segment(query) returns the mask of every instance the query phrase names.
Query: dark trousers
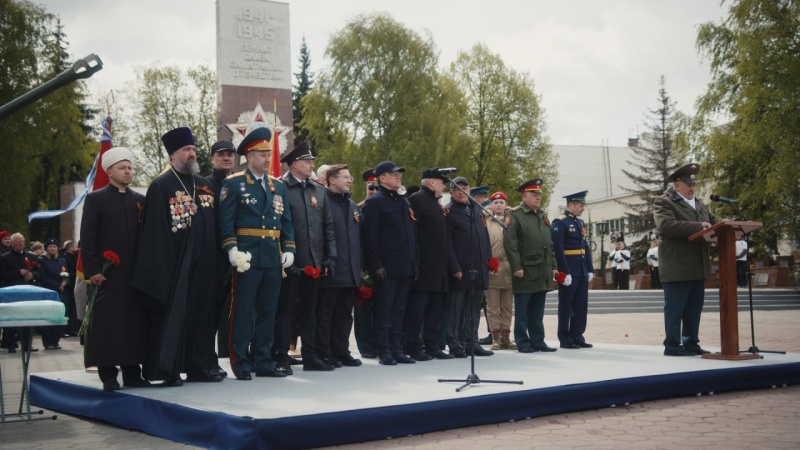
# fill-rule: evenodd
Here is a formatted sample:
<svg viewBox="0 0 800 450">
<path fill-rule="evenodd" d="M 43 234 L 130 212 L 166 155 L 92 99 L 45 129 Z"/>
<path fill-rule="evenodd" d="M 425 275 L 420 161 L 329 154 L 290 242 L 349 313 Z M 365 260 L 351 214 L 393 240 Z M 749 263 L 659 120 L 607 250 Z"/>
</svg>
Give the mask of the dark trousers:
<svg viewBox="0 0 800 450">
<path fill-rule="evenodd" d="M 368 299 L 363 304 L 354 306 L 354 332 L 356 343 L 359 353 L 363 354 L 368 353 L 376 353 L 377 349 L 375 341 L 374 308 L 374 293 L 372 298 Z"/>
<path fill-rule="evenodd" d="M 67 325 L 65 325 L 65 333 L 75 336 L 79 329 L 79 324 L 77 318 L 77 310 L 74 295 L 71 288 L 67 288 L 61 295 L 62 302 L 65 304 L 66 314 L 68 321 Z"/>
<path fill-rule="evenodd" d="M 514 311 L 515 315 L 514 334 L 514 338 L 519 349 L 531 348 L 536 349 L 540 349 L 547 346 L 544 340 L 545 334 L 543 319 L 545 307 L 546 291 L 531 293 L 514 293 Z"/>
<path fill-rule="evenodd" d="M 629 280 L 630 270 L 615 269 L 617 289 L 620 290 L 629 290 Z"/>
<path fill-rule="evenodd" d="M 349 355 L 349 338 L 353 323 L 353 317 L 352 313 L 357 289 L 356 287 L 321 288 L 319 304 L 317 306 L 317 327 L 316 344 L 318 355 L 325 357 L 343 358 Z"/>
<path fill-rule="evenodd" d="M 288 359 L 288 354 L 291 336 L 293 313 L 297 312 L 302 343 L 302 356 L 312 358 L 317 356 L 316 342 L 316 307 L 319 290 L 319 279 L 314 279 L 304 274 L 297 274 L 287 270 L 287 277 L 281 282 L 280 294 L 275 321 L 275 340 L 273 348 L 273 358 L 280 363 Z"/>
<path fill-rule="evenodd" d="M 230 283 L 226 283 L 224 287 L 224 292 L 219 300 L 215 304 L 215 322 L 217 325 L 217 358 L 225 358 L 229 357 L 229 346 L 228 344 L 230 332 L 230 323 L 232 303 L 231 292 L 232 287 Z"/>
<path fill-rule="evenodd" d="M 674 349 L 678 348 L 682 345 L 689 350 L 699 348 L 699 327 L 701 314 L 704 303 L 704 280 L 693 280 L 691 281 L 669 282 L 663 283 L 665 301 L 664 306 L 665 336 L 664 344 L 665 348 Z"/>
<path fill-rule="evenodd" d="M 248 347 L 253 339 L 253 355 L 256 371 L 265 371 L 275 369 L 275 364 L 272 358 L 271 350 L 273 346 L 275 318 L 278 301 L 278 287 L 281 283 L 281 268 L 264 268 L 252 267 L 246 271 L 235 275 L 235 294 L 231 316 L 231 331 L 229 349 L 232 370 L 236 373 L 248 373 L 251 369 L 251 363 L 248 357 Z"/>
<path fill-rule="evenodd" d="M 737 278 L 737 285 L 740 287 L 747 287 L 748 285 L 747 272 L 748 274 L 748 263 L 746 260 L 742 261 L 743 260 L 736 260 Z"/>
<path fill-rule="evenodd" d="M 655 266 L 653 268 L 652 266 L 651 277 L 651 285 L 652 289 L 662 289 L 662 284 L 660 280 L 660 274 L 659 267 Z"/>
<path fill-rule="evenodd" d="M 452 292 L 450 293 L 447 304 L 446 323 L 447 321 L 447 343 L 451 350 L 462 348 L 461 335 L 462 329 L 464 333 L 464 338 L 463 347 L 470 348 L 478 344 L 478 337 L 477 332 L 480 321 L 480 316 L 481 290 L 475 289 L 469 289 Z"/>
<path fill-rule="evenodd" d="M 141 367 L 138 365 L 126 365 L 121 367 L 123 374 L 123 383 L 127 384 L 141 379 L 142 376 L 141 371 Z M 118 370 L 116 366 L 98 366 L 98 375 L 101 381 L 114 380 L 118 377 Z"/>
<path fill-rule="evenodd" d="M 38 330 L 42 340 L 42 345 L 46 347 L 53 346 L 58 346 L 61 336 L 63 333 L 63 326 L 49 326 L 47 327 L 39 327 Z"/>
<path fill-rule="evenodd" d="M 580 344 L 585 342 L 584 334 L 587 325 L 588 303 L 588 279 L 585 277 L 574 276 L 570 286 L 559 285 L 558 296 L 559 301 L 558 310 L 558 338 L 561 344 L 568 344 L 573 343 Z"/>
<path fill-rule="evenodd" d="M 430 353 L 441 349 L 438 340 L 438 330 L 442 315 L 442 309 L 446 292 L 412 291 L 409 297 L 409 302 L 406 310 L 404 351 L 409 354 L 422 352 L 423 348 Z"/>
<path fill-rule="evenodd" d="M 377 350 L 381 355 L 402 353 L 405 314 L 412 278 L 408 277 L 388 279 L 384 282 L 375 282 L 374 286 L 375 306 L 375 339 Z"/>
</svg>

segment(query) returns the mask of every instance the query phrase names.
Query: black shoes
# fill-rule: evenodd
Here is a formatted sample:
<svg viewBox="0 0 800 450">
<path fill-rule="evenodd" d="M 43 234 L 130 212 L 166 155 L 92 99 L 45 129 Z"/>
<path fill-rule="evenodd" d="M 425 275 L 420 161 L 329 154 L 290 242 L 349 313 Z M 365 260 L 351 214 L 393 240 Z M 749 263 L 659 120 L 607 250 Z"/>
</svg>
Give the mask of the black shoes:
<svg viewBox="0 0 800 450">
<path fill-rule="evenodd" d="M 382 365 L 397 365 L 397 362 L 394 357 L 390 354 L 384 354 L 378 356 L 379 363 Z"/>
<path fill-rule="evenodd" d="M 527 347 L 518 347 L 518 352 L 523 353 L 533 353 L 535 350 L 533 348 Z"/>
<path fill-rule="evenodd" d="M 343 366 L 342 362 L 337 359 L 338 358 L 328 357 L 323 357 L 325 358 L 321 358 L 323 362 L 334 367 L 335 368 L 340 368 Z"/>
<path fill-rule="evenodd" d="M 557 349 L 552 347 L 546 346 L 542 347 L 537 347 L 533 349 L 533 351 L 538 352 L 555 352 L 558 350 Z"/>
<path fill-rule="evenodd" d="M 109 392 L 111 391 L 115 391 L 120 389 L 120 385 L 116 379 L 110 379 L 108 380 L 103 380 L 103 391 Z"/>
<path fill-rule="evenodd" d="M 686 348 L 685 351 L 692 353 L 695 355 L 699 355 L 710 354 L 711 352 L 700 347 L 695 347 L 697 348 Z"/>
<path fill-rule="evenodd" d="M 167 380 L 160 384 L 161 387 L 178 387 L 183 386 L 183 382 L 181 378 L 178 376 L 179 377 Z"/>
<path fill-rule="evenodd" d="M 287 374 L 275 368 L 264 370 L 255 370 L 256 377 L 271 377 L 280 378 L 287 377 Z"/>
<path fill-rule="evenodd" d="M 665 348 L 663 354 L 666 356 L 696 356 L 695 352 L 687 350 L 681 346 L 676 348 Z"/>
<path fill-rule="evenodd" d="M 377 352 L 371 351 L 373 352 L 364 352 L 360 353 L 362 358 L 366 358 L 373 359 L 378 357 Z"/>
<path fill-rule="evenodd" d="M 588 343 L 584 342 L 581 342 L 583 343 L 578 343 L 576 344 L 580 347 L 578 348 L 593 348 L 593 344 Z"/>
<path fill-rule="evenodd" d="M 560 348 L 565 349 L 579 349 L 581 348 L 578 344 L 574 343 L 562 343 L 561 345 L 560 343 Z"/>
<path fill-rule="evenodd" d="M 248 381 L 252 379 L 252 378 L 249 371 L 245 371 L 247 372 L 235 373 L 235 376 L 238 381 L 239 380 L 244 381 Z"/>
<path fill-rule="evenodd" d="M 415 352 L 409 352 L 407 353 L 409 357 L 416 361 L 428 361 L 433 359 L 433 357 L 421 351 L 417 351 Z"/>
<path fill-rule="evenodd" d="M 495 353 L 493 351 L 484 349 L 479 345 L 475 345 L 466 349 L 466 354 L 470 355 L 474 352 L 475 357 L 476 356 L 491 356 Z"/>
<path fill-rule="evenodd" d="M 210 372 L 214 375 L 220 376 L 220 377 L 224 378 L 228 376 L 228 373 L 218 365 Z"/>
<path fill-rule="evenodd" d="M 493 338 L 491 333 L 484 338 L 479 339 L 478 343 L 481 345 L 491 345 L 493 342 Z"/>
<path fill-rule="evenodd" d="M 392 356 L 398 364 L 414 364 L 416 363 L 415 359 L 413 359 L 401 353 L 395 353 L 397 354 L 392 354 Z"/>
<path fill-rule="evenodd" d="M 345 356 L 337 359 L 341 362 L 342 366 L 353 367 L 357 367 L 362 365 L 362 361 L 359 359 L 357 359 L 348 354 L 348 355 Z"/>
<path fill-rule="evenodd" d="M 48 345 L 44 347 L 46 351 L 47 350 L 58 350 L 62 349 L 62 347 L 57 345 Z"/>
<path fill-rule="evenodd" d="M 152 386 L 150 382 L 141 378 L 138 378 L 127 380 L 123 377 L 123 386 L 127 388 L 132 388 L 147 387 Z"/>
<path fill-rule="evenodd" d="M 186 382 L 221 382 L 224 378 L 220 375 L 216 375 L 212 370 L 204 369 L 199 372 L 187 374 Z"/>
<path fill-rule="evenodd" d="M 288 361 L 289 365 L 301 365 L 303 364 L 303 360 L 302 359 L 298 359 L 290 356 L 287 356 Z"/>
<path fill-rule="evenodd" d="M 303 371 L 334 371 L 335 367 L 325 362 L 321 359 L 317 357 L 304 357 L 303 364 Z"/>
<path fill-rule="evenodd" d="M 429 351 L 425 353 L 433 358 L 441 360 L 445 360 L 454 359 L 454 356 L 450 354 L 445 353 L 438 349 L 434 351 Z"/>
<path fill-rule="evenodd" d="M 453 356 L 455 358 L 466 358 L 467 356 L 466 352 L 461 348 L 455 347 L 457 348 L 451 349 L 449 350 L 449 354 Z"/>
</svg>

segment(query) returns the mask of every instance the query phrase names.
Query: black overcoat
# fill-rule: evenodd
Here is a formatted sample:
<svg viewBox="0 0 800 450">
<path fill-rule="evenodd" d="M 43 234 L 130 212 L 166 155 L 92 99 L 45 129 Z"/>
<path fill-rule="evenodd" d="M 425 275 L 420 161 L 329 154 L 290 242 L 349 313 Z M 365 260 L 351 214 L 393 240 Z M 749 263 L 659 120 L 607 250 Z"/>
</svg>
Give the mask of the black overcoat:
<svg viewBox="0 0 800 450">
<path fill-rule="evenodd" d="M 107 249 L 119 255 L 120 263 L 118 267 L 111 265 L 105 272 L 106 281 L 102 285 L 98 294 L 99 301 L 94 306 L 92 323 L 87 335 L 84 356 L 85 367 L 143 364 L 146 346 L 146 332 L 145 309 L 135 298 L 135 291 L 130 285 L 136 261 L 141 213 L 145 203 L 145 196 L 128 189 L 123 193 L 110 184 L 104 188 L 88 194 L 85 200 L 81 225 L 81 255 L 84 275 L 87 279 L 101 272 L 105 260 L 103 254 Z"/>
<path fill-rule="evenodd" d="M 452 201 L 445 208 L 448 212 L 447 219 L 451 257 L 455 262 L 455 266 L 450 269 L 451 275 L 457 272 L 462 272 L 462 279 L 457 279 L 451 276 L 450 281 L 450 292 L 471 289 L 485 290 L 488 286 L 488 263 L 491 256 L 491 248 L 487 229 L 479 206 L 473 203 L 463 204 Z M 475 270 L 474 285 L 472 283 L 469 270 Z"/>
<path fill-rule="evenodd" d="M 419 275 L 416 281 L 412 286 L 413 290 L 433 292 L 444 292 L 448 290 L 449 275 L 448 262 L 451 255 L 449 251 L 449 238 L 445 213 L 435 196 L 434 192 L 423 186 L 419 191 L 409 196 L 408 200 L 412 207 L 416 218 L 418 244 L 419 248 Z"/>
</svg>

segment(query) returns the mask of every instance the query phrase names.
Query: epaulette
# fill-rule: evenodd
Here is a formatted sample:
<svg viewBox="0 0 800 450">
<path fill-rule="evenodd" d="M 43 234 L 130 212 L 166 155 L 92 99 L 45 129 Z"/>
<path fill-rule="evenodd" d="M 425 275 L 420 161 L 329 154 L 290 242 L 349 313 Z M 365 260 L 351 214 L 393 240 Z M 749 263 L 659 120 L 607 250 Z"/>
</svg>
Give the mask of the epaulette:
<svg viewBox="0 0 800 450">
<path fill-rule="evenodd" d="M 228 179 L 239 176 L 243 176 L 245 173 L 245 171 L 240 171 L 227 176 L 226 179 Z"/>
<path fill-rule="evenodd" d="M 561 215 L 557 218 L 560 220 L 564 220 L 567 216 L 562 214 L 563 215 Z"/>
</svg>

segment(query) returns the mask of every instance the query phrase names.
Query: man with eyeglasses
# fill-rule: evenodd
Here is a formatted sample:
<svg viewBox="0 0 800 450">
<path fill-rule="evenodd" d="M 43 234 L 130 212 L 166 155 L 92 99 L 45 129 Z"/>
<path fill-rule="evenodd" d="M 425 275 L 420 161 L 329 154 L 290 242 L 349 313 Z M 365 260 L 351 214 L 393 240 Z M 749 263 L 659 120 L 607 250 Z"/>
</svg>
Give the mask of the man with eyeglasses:
<svg viewBox="0 0 800 450">
<path fill-rule="evenodd" d="M 414 213 L 407 199 L 397 192 L 402 184 L 402 173 L 406 170 L 389 161 L 384 161 L 376 166 L 375 172 L 380 186 L 379 192 L 364 203 L 361 238 L 366 266 L 374 280 L 375 316 L 375 340 L 377 345 L 379 362 L 384 365 L 413 364 L 415 360 L 405 355 L 402 350 L 405 313 L 408 295 L 413 280 L 418 274 L 418 253 Z"/>
</svg>

